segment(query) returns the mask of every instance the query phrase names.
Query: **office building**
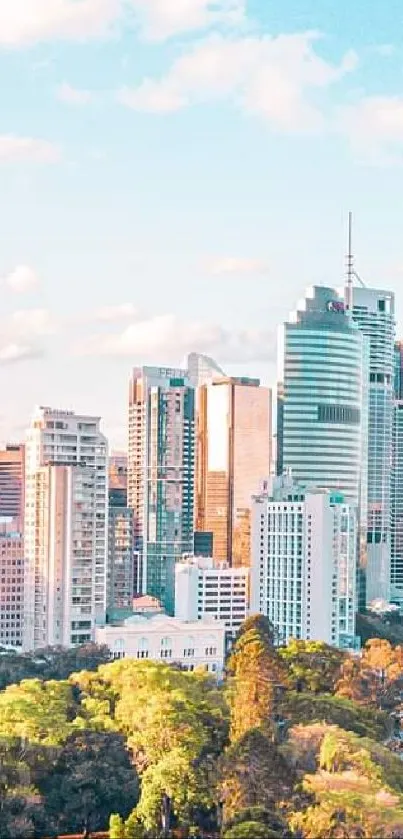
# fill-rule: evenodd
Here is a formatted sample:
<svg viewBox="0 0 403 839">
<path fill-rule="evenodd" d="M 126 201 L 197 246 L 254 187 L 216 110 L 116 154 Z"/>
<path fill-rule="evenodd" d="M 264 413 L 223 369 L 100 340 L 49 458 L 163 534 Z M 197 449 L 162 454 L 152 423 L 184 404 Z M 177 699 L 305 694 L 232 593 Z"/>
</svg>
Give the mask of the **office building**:
<svg viewBox="0 0 403 839">
<path fill-rule="evenodd" d="M 196 525 L 194 529 L 213 533 L 213 557 L 216 564 L 227 562 L 235 567 L 249 566 L 251 553 L 250 534 L 251 498 L 270 471 L 271 449 L 271 390 L 260 386 L 259 380 L 246 378 L 222 378 L 198 388 L 197 433 Z"/>
<path fill-rule="evenodd" d="M 193 352 L 188 355 L 185 361 L 184 366 L 187 370 L 190 384 L 194 387 L 198 387 L 208 383 L 217 378 L 227 377 L 225 373 L 213 359 L 205 355 Z"/>
<path fill-rule="evenodd" d="M 0 519 L 0 647 L 16 649 L 21 649 L 22 643 L 24 608 L 24 545 L 22 532 L 16 529 L 19 525 L 19 516 L 14 519 L 4 517 Z"/>
<path fill-rule="evenodd" d="M 394 396 L 395 400 L 403 400 L 403 341 L 399 341 L 395 343 L 394 356 Z"/>
<path fill-rule="evenodd" d="M 395 367 L 395 328 L 394 295 L 390 292 L 362 287 L 353 287 L 352 292 L 353 307 L 352 315 L 360 330 L 366 337 L 369 345 L 368 408 L 367 542 L 366 597 L 367 604 L 376 599 L 390 600 L 391 552 L 391 506 L 390 497 L 391 489 L 392 435 Z"/>
<path fill-rule="evenodd" d="M 9 517 L 20 520 L 21 529 L 23 525 L 24 497 L 24 470 L 25 452 L 24 445 L 7 445 L 5 449 L 0 451 L 0 517 Z"/>
<path fill-rule="evenodd" d="M 272 480 L 267 489 L 255 497 L 253 503 L 253 558 L 251 574 L 251 612 L 265 614 L 277 630 L 280 642 L 286 643 L 290 638 L 321 641 L 343 648 L 353 647 L 355 643 L 355 599 L 357 548 L 357 511 L 353 505 L 346 503 L 341 493 L 300 486 L 293 483 L 292 478 L 287 475 Z"/>
<path fill-rule="evenodd" d="M 283 471 L 291 470 L 295 481 L 304 484 L 311 483 L 320 488 L 339 490 L 353 503 L 358 504 L 366 497 L 361 486 L 367 482 L 362 466 L 366 463 L 366 380 L 364 340 L 358 328 L 352 322 L 335 290 L 324 287 L 308 288 L 305 298 L 279 331 L 279 382 L 280 408 L 278 412 L 278 457 Z"/>
<path fill-rule="evenodd" d="M 403 342 L 396 342 L 395 347 L 393 426 L 392 431 L 392 457 L 391 480 L 391 601 L 403 608 Z"/>
<path fill-rule="evenodd" d="M 128 505 L 134 511 L 135 546 L 142 564 L 142 592 L 159 598 L 169 615 L 174 613 L 175 564 L 182 554 L 191 552 L 193 545 L 194 485 L 194 426 L 195 404 L 194 388 L 190 386 L 186 371 L 180 369 L 145 367 L 133 370 L 129 393 Z"/>
<path fill-rule="evenodd" d="M 63 643 L 68 646 L 93 638 L 95 621 L 105 619 L 108 521 L 108 474 L 107 441 L 100 431 L 100 420 L 96 417 L 78 415 L 72 412 L 42 407 L 36 410 L 27 434 L 26 449 L 25 536 L 25 608 L 24 649 L 34 649 L 49 644 Z"/>
<path fill-rule="evenodd" d="M 134 595 L 138 589 L 138 583 L 135 579 L 135 559 L 134 534 L 134 519 L 133 510 L 126 506 L 126 490 L 109 489 L 108 541 L 107 595 L 107 610 L 131 608 Z M 136 570 L 138 565 L 136 560 Z"/>
<path fill-rule="evenodd" d="M 225 564 L 221 567 L 215 567 L 212 558 L 194 556 L 184 558 L 176 567 L 175 614 L 179 619 L 186 621 L 201 620 L 206 617 L 221 621 L 225 624 L 227 636 L 234 637 L 249 613 L 249 568 L 231 568 Z"/>
<path fill-rule="evenodd" d="M 127 472 L 128 468 L 127 463 L 128 461 L 126 453 L 122 452 L 113 452 L 109 458 L 109 489 L 118 489 L 127 490 Z"/>
<path fill-rule="evenodd" d="M 179 664 L 184 669 L 192 671 L 200 667 L 219 678 L 223 675 L 225 648 L 225 627 L 223 623 L 207 620 L 187 622 L 175 618 L 157 614 L 149 616 L 138 614 L 126 619 L 119 624 L 96 627 L 96 642 L 101 645 L 105 644 L 110 648 L 111 659 L 129 658 L 139 660 L 152 660 L 167 664 Z"/>
</svg>

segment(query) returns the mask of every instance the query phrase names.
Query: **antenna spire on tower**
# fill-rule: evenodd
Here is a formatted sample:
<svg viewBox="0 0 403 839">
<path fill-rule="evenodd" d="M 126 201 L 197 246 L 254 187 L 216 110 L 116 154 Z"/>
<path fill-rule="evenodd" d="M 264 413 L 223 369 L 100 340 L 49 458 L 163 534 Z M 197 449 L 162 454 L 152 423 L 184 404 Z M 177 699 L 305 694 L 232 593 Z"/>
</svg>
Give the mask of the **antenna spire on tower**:
<svg viewBox="0 0 403 839">
<path fill-rule="evenodd" d="M 354 270 L 354 258 L 352 250 L 352 230 L 353 218 L 351 210 L 349 213 L 348 234 L 348 243 L 347 266 L 347 280 L 345 288 L 345 301 L 347 310 L 352 311 L 353 307 L 353 278 L 355 273 Z"/>
</svg>

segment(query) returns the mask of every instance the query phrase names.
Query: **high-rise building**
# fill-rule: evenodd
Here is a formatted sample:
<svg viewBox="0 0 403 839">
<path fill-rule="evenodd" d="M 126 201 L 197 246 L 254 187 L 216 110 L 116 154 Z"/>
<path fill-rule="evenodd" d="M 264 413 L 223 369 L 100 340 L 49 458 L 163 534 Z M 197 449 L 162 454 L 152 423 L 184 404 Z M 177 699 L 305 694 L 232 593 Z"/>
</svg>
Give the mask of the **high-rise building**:
<svg viewBox="0 0 403 839">
<path fill-rule="evenodd" d="M 394 401 L 393 414 L 392 447 L 391 490 L 391 600 L 402 608 L 403 604 L 403 342 L 396 342 L 395 347 Z"/>
<path fill-rule="evenodd" d="M 216 563 L 226 562 L 235 567 L 249 566 L 251 553 L 250 533 L 251 499 L 270 472 L 271 448 L 271 390 L 261 386 L 259 380 L 247 378 L 222 378 L 200 387 L 198 391 L 197 433 L 196 530 L 211 532 L 213 536 L 213 558 Z"/>
<path fill-rule="evenodd" d="M 281 642 L 286 642 L 291 638 L 324 641 L 329 644 L 345 648 L 355 646 L 355 630 L 357 538 L 357 508 L 347 503 L 341 493 L 294 485 L 290 474 L 272 480 L 266 490 L 253 499 L 253 557 L 251 575 L 251 611 L 266 615 L 277 630 Z"/>
<path fill-rule="evenodd" d="M 49 644 L 61 643 L 68 646 L 80 643 L 94 637 L 95 621 L 104 619 L 106 607 L 107 540 L 108 528 L 108 476 L 107 441 L 100 431 L 100 420 L 96 417 L 77 415 L 73 412 L 41 407 L 36 410 L 27 434 L 26 449 L 25 536 L 25 602 L 24 649 L 34 649 Z"/>
<path fill-rule="evenodd" d="M 22 526 L 24 507 L 24 471 L 25 449 L 24 445 L 7 445 L 5 449 L 0 451 L 0 517 L 10 517 L 16 520 L 20 520 L 20 529 Z"/>
<path fill-rule="evenodd" d="M 234 637 L 249 613 L 249 568 L 231 568 L 224 564 L 220 567 L 214 567 L 213 558 L 192 556 L 183 558 L 176 566 L 175 616 L 184 621 L 190 621 L 201 620 L 206 617 L 225 622 L 228 639 Z"/>
<path fill-rule="evenodd" d="M 368 408 L 368 477 L 367 514 L 368 518 L 367 535 L 366 600 L 368 604 L 378 598 L 386 601 L 390 599 L 391 522 L 390 483 L 392 456 L 392 435 L 395 367 L 395 328 L 394 295 L 390 292 L 362 287 L 354 287 L 352 291 L 353 308 L 352 315 L 360 330 L 367 338 L 369 347 Z"/>
<path fill-rule="evenodd" d="M 127 490 L 127 455 L 123 452 L 113 452 L 109 458 L 109 489 L 122 489 Z"/>
<path fill-rule="evenodd" d="M 118 609 L 132 609 L 134 594 L 138 592 L 138 582 L 135 578 L 134 516 L 133 511 L 127 505 L 127 490 L 122 486 L 118 487 L 109 485 L 108 546 L 107 595 L 107 611 Z"/>
<path fill-rule="evenodd" d="M 169 615 L 174 613 L 175 564 L 183 553 L 191 553 L 193 544 L 194 480 L 194 437 L 195 393 L 185 370 L 168 368 L 142 367 L 134 370 L 130 381 L 129 400 L 128 497 L 128 506 L 134 511 L 135 546 L 142 564 L 143 592 L 159 598 Z"/>
<path fill-rule="evenodd" d="M 217 378 L 226 377 L 225 373 L 213 359 L 205 355 L 193 352 L 186 357 L 184 366 L 188 372 L 189 381 L 192 386 L 197 387 L 208 383 Z"/>
<path fill-rule="evenodd" d="M 0 647 L 20 649 L 22 645 L 24 606 L 24 545 L 22 532 L 14 528 L 19 527 L 20 517 L 12 518 L 0 518 Z"/>
<path fill-rule="evenodd" d="M 348 502 L 361 506 L 365 515 L 366 477 L 367 396 L 366 346 L 362 334 L 346 311 L 342 300 L 334 289 L 325 287 L 308 288 L 305 298 L 281 329 L 279 339 L 279 405 L 277 413 L 278 473 L 291 469 L 294 480 L 305 485 L 312 484 L 319 488 L 342 491 Z"/>
</svg>

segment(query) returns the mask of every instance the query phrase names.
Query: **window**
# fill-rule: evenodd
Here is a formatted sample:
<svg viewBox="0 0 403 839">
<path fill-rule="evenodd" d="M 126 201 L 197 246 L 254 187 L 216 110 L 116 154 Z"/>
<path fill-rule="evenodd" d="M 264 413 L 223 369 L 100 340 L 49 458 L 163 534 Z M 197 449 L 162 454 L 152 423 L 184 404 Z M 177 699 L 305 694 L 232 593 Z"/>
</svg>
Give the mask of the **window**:
<svg viewBox="0 0 403 839">
<path fill-rule="evenodd" d="M 167 659 L 172 658 L 172 639 L 168 637 L 163 637 L 161 640 L 161 646 L 160 657 Z"/>
</svg>

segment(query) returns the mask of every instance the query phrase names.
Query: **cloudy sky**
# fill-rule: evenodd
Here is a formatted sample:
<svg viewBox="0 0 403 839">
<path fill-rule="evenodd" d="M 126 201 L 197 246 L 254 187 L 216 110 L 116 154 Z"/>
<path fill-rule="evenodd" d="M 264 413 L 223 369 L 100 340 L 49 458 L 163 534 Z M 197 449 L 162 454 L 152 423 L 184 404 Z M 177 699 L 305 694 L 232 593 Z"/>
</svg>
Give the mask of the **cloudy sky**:
<svg viewBox="0 0 403 839">
<path fill-rule="evenodd" d="M 0 0 L 0 386 L 0 441 L 21 436 L 35 403 L 100 414 L 115 446 L 123 444 L 127 382 L 131 366 L 143 363 L 179 364 L 187 350 L 206 351 L 231 372 L 251 373 L 270 383 L 274 380 L 275 329 L 312 281 L 339 284 L 343 275 L 347 211 L 354 210 L 357 268 L 368 284 L 402 290 L 397 311 L 403 326 L 403 21 L 399 1 L 305 0 Z"/>
</svg>

